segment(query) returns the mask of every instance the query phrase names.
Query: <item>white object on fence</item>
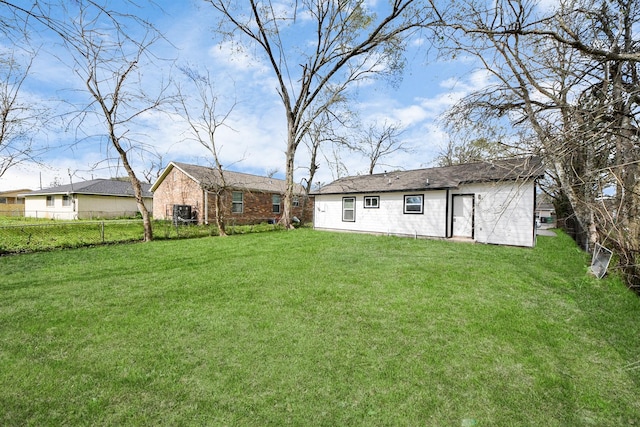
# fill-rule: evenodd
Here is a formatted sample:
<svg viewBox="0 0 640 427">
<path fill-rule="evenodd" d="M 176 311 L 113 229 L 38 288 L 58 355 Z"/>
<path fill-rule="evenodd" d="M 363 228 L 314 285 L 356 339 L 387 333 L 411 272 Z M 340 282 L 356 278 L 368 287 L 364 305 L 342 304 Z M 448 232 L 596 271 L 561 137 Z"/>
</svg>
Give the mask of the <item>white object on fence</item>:
<svg viewBox="0 0 640 427">
<path fill-rule="evenodd" d="M 590 268 L 590 272 L 600 279 L 606 274 L 612 255 L 612 251 L 608 249 L 597 243 L 595 245 Z"/>
</svg>

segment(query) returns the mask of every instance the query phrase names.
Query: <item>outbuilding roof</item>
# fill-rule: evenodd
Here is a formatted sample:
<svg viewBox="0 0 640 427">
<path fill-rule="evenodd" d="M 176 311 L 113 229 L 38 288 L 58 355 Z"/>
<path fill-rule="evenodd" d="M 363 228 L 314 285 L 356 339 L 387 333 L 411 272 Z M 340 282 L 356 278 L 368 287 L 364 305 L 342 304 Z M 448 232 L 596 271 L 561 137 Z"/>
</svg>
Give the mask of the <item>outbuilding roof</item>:
<svg viewBox="0 0 640 427">
<path fill-rule="evenodd" d="M 109 196 L 120 196 L 131 197 L 135 196 L 131 182 L 129 180 L 115 179 L 94 179 L 85 181 L 38 190 L 23 194 L 26 197 L 41 195 L 72 194 L 98 195 Z M 153 196 L 150 190 L 151 185 L 146 183 L 141 183 L 143 193 L 143 197 L 151 197 Z"/>
<path fill-rule="evenodd" d="M 526 157 L 464 164 L 442 167 L 403 171 L 397 171 L 377 174 L 346 177 L 337 180 L 311 193 L 315 195 L 407 191 L 420 191 L 458 188 L 460 185 L 473 183 L 509 181 L 535 179 L 541 177 L 544 172 L 541 161 L 539 157 Z"/>
<path fill-rule="evenodd" d="M 227 188 L 234 189 L 279 194 L 284 194 L 286 189 L 286 181 L 279 179 L 225 170 L 223 173 L 224 180 Z M 222 181 L 219 169 L 177 162 L 171 162 L 150 189 L 154 192 L 168 174 L 174 167 L 177 168 L 187 175 L 205 189 L 218 187 L 222 185 Z M 294 194 L 304 195 L 304 188 L 298 184 L 294 184 Z"/>
</svg>

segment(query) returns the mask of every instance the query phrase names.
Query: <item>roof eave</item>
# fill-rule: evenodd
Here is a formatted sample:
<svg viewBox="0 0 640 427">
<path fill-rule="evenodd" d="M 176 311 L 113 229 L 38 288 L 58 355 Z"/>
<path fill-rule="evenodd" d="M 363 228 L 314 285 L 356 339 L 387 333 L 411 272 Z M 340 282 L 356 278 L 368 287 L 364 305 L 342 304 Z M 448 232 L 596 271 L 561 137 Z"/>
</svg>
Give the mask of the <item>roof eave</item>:
<svg viewBox="0 0 640 427">
<path fill-rule="evenodd" d="M 411 187 L 396 189 L 372 190 L 357 190 L 341 191 L 319 192 L 312 192 L 308 195 L 313 196 L 331 195 L 348 194 L 367 194 L 390 193 L 396 193 L 400 192 L 404 193 L 408 192 L 425 191 L 439 191 L 458 188 L 457 186 L 431 186 L 427 187 L 423 187 L 411 188 Z"/>
</svg>

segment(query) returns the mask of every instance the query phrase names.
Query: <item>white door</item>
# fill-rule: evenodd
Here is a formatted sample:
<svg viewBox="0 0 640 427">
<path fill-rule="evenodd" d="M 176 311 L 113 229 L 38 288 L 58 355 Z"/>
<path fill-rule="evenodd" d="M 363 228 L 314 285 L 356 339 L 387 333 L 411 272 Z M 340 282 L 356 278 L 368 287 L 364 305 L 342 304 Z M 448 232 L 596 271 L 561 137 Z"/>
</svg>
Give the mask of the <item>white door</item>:
<svg viewBox="0 0 640 427">
<path fill-rule="evenodd" d="M 458 237 L 473 238 L 473 219 L 474 197 L 473 195 L 454 195 L 452 199 L 453 201 L 453 231 L 452 233 L 454 237 Z"/>
</svg>

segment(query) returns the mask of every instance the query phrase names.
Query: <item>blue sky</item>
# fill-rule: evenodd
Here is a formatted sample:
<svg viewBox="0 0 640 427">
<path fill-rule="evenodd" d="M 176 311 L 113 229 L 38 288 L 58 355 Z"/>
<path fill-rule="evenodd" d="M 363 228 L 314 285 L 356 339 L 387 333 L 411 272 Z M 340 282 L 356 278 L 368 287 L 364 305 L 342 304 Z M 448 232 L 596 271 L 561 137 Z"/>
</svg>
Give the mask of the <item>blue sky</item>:
<svg viewBox="0 0 640 427">
<path fill-rule="evenodd" d="M 178 72 L 177 66 L 187 65 L 211 72 L 219 99 L 218 108 L 222 111 L 237 103 L 227 122 L 230 128 L 222 128 L 217 135 L 222 163 L 233 170 L 257 174 L 277 170 L 277 177 L 284 177 L 286 129 L 282 104 L 277 94 L 272 70 L 264 64 L 259 51 L 249 49 L 239 54 L 231 52 L 229 45 L 216 39 L 213 29 L 217 19 L 211 6 L 199 1 L 180 2 L 158 1 L 164 10 L 150 8 L 138 11 L 153 22 L 173 44 L 158 45 L 158 56 L 175 59 L 175 64 L 163 63 L 142 71 L 151 84 Z M 363 122 L 400 122 L 404 130 L 402 136 L 413 148 L 412 153 L 401 153 L 386 159 L 376 172 L 395 167 L 410 169 L 431 166 L 440 150 L 446 145 L 448 137 L 438 123 L 439 116 L 460 97 L 488 83 L 486 73 L 474 70 L 468 59 L 463 57 L 446 61 L 415 43 L 407 53 L 408 62 L 402 82 L 396 89 L 383 82 L 374 82 L 360 86 L 351 108 L 359 113 Z M 0 190 L 47 187 L 56 179 L 61 183 L 101 177 L 122 176 L 126 174 L 114 161 L 106 162 L 107 147 L 93 139 L 78 141 L 76 134 L 71 128 L 68 132 L 51 130 L 42 135 L 55 147 L 43 158 L 44 165 L 26 164 L 10 169 L 0 180 Z M 62 107 L 64 98 L 82 99 L 82 81 L 71 72 L 64 52 L 50 36 L 40 40 L 34 34 L 34 39 L 44 46 L 34 65 L 23 94 L 29 101 Z M 157 113 L 144 116 L 144 126 L 136 130 L 162 155 L 164 165 L 173 160 L 204 165 L 212 164 L 210 155 L 196 143 L 185 140 L 187 127 L 178 115 Z M 343 152 L 342 160 L 351 175 L 367 172 L 368 163 L 361 155 Z M 297 153 L 297 181 L 307 175 L 308 155 L 302 146 Z M 326 183 L 337 178 L 323 158 L 315 180 Z M 135 159 L 137 172 L 140 177 L 145 166 Z M 100 130 L 99 123 L 90 128 Z"/>
</svg>

